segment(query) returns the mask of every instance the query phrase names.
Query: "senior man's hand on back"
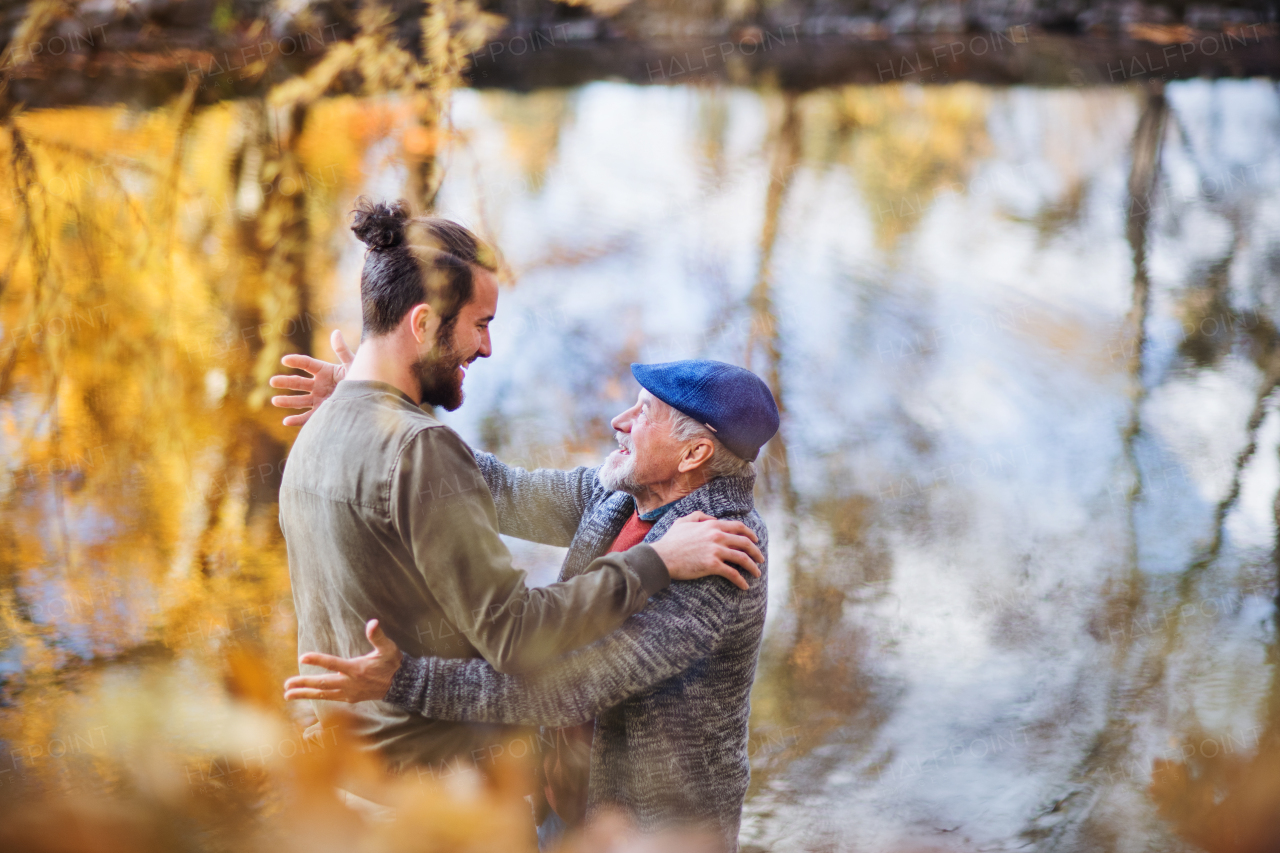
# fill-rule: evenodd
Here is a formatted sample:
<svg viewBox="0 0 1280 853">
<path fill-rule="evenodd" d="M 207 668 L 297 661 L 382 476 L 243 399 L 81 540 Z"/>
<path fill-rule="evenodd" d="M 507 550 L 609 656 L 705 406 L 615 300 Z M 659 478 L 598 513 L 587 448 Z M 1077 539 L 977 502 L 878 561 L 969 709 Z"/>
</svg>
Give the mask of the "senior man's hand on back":
<svg viewBox="0 0 1280 853">
<path fill-rule="evenodd" d="M 757 546 L 758 538 L 743 522 L 716 518 L 699 511 L 679 518 L 660 540 L 650 543 L 666 565 L 672 580 L 693 580 L 713 574 L 724 577 L 745 591 L 750 586 L 740 572 L 739 568 L 755 577 L 761 576 L 759 565 L 764 563 L 764 555 Z"/>
<path fill-rule="evenodd" d="M 339 364 L 333 364 L 301 354 L 290 354 L 283 357 L 281 362 L 287 367 L 302 370 L 312 375 L 281 374 L 270 377 L 269 385 L 274 388 L 301 391 L 305 393 L 294 395 L 277 395 L 272 398 L 272 404 L 279 408 L 308 409 L 303 413 L 283 418 L 283 424 L 287 426 L 302 426 L 333 392 L 344 377 L 355 356 L 346 344 L 341 331 L 335 330 L 330 337 L 331 345 L 339 360 Z"/>
</svg>

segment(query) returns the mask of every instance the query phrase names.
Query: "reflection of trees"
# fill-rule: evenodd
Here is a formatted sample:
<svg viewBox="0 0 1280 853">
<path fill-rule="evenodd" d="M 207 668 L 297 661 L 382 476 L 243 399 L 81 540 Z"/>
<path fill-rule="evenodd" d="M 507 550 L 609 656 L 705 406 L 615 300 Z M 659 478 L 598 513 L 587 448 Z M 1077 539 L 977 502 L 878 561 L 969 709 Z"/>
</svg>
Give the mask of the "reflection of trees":
<svg viewBox="0 0 1280 853">
<path fill-rule="evenodd" d="M 1135 729 L 1135 713 L 1141 706 L 1141 698 L 1156 682 L 1151 667 L 1141 667 L 1134 685 L 1130 657 L 1132 634 L 1129 630 L 1143 602 L 1145 583 L 1139 560 L 1136 514 L 1141 491 L 1141 474 L 1137 457 L 1137 444 L 1142 432 L 1141 411 L 1147 396 L 1143 373 L 1147 323 L 1150 309 L 1150 285 L 1148 269 L 1148 232 L 1169 107 L 1161 87 L 1153 87 L 1147 95 L 1134 137 L 1126 203 L 1126 233 L 1133 264 L 1133 297 L 1125 331 L 1131 399 L 1130 418 L 1122 433 L 1124 454 L 1132 482 L 1126 503 L 1130 544 L 1125 575 L 1106 592 L 1106 633 L 1118 634 L 1107 704 L 1107 718 L 1067 782 L 1068 790 L 1055 798 L 1022 834 L 1045 849 L 1056 849 L 1077 834 L 1096 842 L 1111 835 L 1096 808 L 1114 770 L 1125 765 Z"/>
<path fill-rule="evenodd" d="M 748 301 L 752 314 L 751 337 L 748 342 L 747 365 L 752 367 L 754 354 L 759 350 L 764 362 L 764 376 L 773 392 L 780 412 L 785 419 L 786 412 L 781 375 L 781 347 L 778 325 L 771 294 L 774 274 L 774 256 L 782 206 L 800 158 L 800 126 L 795 94 L 785 95 L 781 124 L 774 130 L 770 144 L 772 148 L 756 279 Z M 789 513 L 795 514 L 796 498 L 791 482 L 785 441 L 781 433 L 770 443 L 760 465 L 768 489 L 781 496 Z"/>
<path fill-rule="evenodd" d="M 1135 132 L 1126 227 L 1134 265 L 1133 302 L 1126 329 L 1132 402 L 1130 419 L 1123 432 L 1124 456 L 1133 480 L 1127 502 L 1130 536 L 1128 575 L 1111 586 L 1101 633 L 1115 646 L 1107 718 L 1063 791 L 1023 835 L 1053 850 L 1072 843 L 1071 837 L 1110 847 L 1119 818 L 1107 790 L 1149 777 L 1149 791 L 1161 815 L 1183 836 L 1207 850 L 1240 853 L 1275 849 L 1280 833 L 1275 822 L 1275 804 L 1280 801 L 1280 690 L 1275 671 L 1276 644 L 1269 646 L 1272 684 L 1258 741 L 1236 730 L 1225 737 L 1251 741 L 1228 749 L 1224 737 L 1212 738 L 1194 721 L 1177 725 L 1178 746 L 1190 746 L 1194 753 L 1181 762 L 1158 759 L 1149 767 L 1134 753 L 1139 722 L 1169 686 L 1166 678 L 1180 647 L 1187 642 L 1182 625 L 1184 606 L 1195 603 L 1201 577 L 1218 561 L 1223 547 L 1225 520 L 1238 501 L 1243 473 L 1256 452 L 1259 432 L 1280 378 L 1280 340 L 1271 322 L 1259 316 L 1250 319 L 1231 306 L 1228 290 L 1232 263 L 1241 244 L 1239 216 L 1228 213 L 1236 232 L 1224 256 L 1210 265 L 1199 284 L 1181 297 L 1181 322 L 1192 331 L 1183 337 L 1180 355 L 1198 366 L 1214 366 L 1243 338 L 1261 375 L 1246 426 L 1246 442 L 1234 461 L 1230 485 L 1214 510 L 1209 542 L 1176 579 L 1175 597 L 1149 639 L 1138 639 L 1148 631 L 1134 631 L 1146 604 L 1146 579 L 1139 566 L 1137 513 L 1143 490 L 1137 448 L 1143 437 L 1141 411 L 1148 394 L 1144 376 L 1147 322 L 1152 298 L 1147 263 L 1151 214 L 1169 108 L 1161 88 L 1150 90 Z M 1224 333 L 1206 333 L 1203 321 L 1212 317 Z"/>
<path fill-rule="evenodd" d="M 786 438 L 784 348 L 773 298 L 776 247 L 783 211 L 803 163 L 813 168 L 845 167 L 857 178 L 881 244 L 890 246 L 921 217 L 936 194 L 946 189 L 963 191 L 974 158 L 986 149 L 985 105 L 975 88 L 961 87 L 917 90 L 889 87 L 850 87 L 803 97 L 787 96 L 770 100 L 769 173 L 755 282 L 749 298 L 752 320 L 747 363 L 767 378 L 784 413 L 784 428 L 762 457 L 761 486 L 782 508 L 785 528 L 773 531 L 773 553 L 789 556 L 790 591 L 786 633 L 772 633 L 762 653 L 760 687 L 754 694 L 754 728 L 763 745 L 775 731 L 795 731 L 794 743 L 775 760 L 757 763 L 753 786 L 758 791 L 775 771 L 797 758 L 818 764 L 848 762 L 848 749 L 858 751 L 870 742 L 885 711 L 873 697 L 868 659 L 881 640 L 849 621 L 845 612 L 862 591 L 882 589 L 892 570 L 888 549 L 877 543 L 879 505 L 867 496 L 835 489 L 822 497 L 801 497 L 794 486 Z M 848 748 L 818 760 L 814 752 L 839 730 Z M 821 769 L 806 766 L 804 776 L 821 775 Z"/>
<path fill-rule="evenodd" d="M 866 528 L 869 502 L 858 500 L 829 502 L 817 513 L 835 532 L 829 548 L 809 542 L 800 529 L 802 507 L 792 479 L 787 443 L 782 342 L 773 298 L 774 258 L 782 212 L 800 162 L 804 125 L 796 96 L 788 94 L 771 102 L 772 119 L 769 137 L 769 174 L 755 283 L 748 299 L 752 320 L 746 363 L 767 380 L 783 416 L 783 428 L 768 444 L 757 463 L 762 490 L 780 504 L 785 520 L 783 530 L 771 530 L 771 550 L 775 560 L 789 554 L 791 636 L 773 633 L 762 652 L 759 687 L 753 695 L 753 737 L 758 741 L 757 752 L 773 752 L 767 747 L 779 731 L 788 733 L 778 756 L 757 764 L 752 783 L 755 790 L 767 783 L 772 769 L 784 766 L 794 758 L 811 754 L 837 727 L 849 725 L 871 696 L 860 663 L 865 650 L 859 637 L 843 624 L 843 611 L 850 584 L 843 574 L 849 546 L 856 546 Z"/>
<path fill-rule="evenodd" d="M 843 158 L 862 189 L 880 244 L 889 247 L 919 221 L 937 193 L 949 189 L 964 193 L 973 163 L 990 148 L 986 127 L 987 105 L 983 89 L 966 84 L 932 88 L 899 85 L 847 87 L 839 91 L 835 106 L 839 123 L 850 130 Z"/>
<path fill-rule="evenodd" d="M 494 186 L 490 172 L 492 164 L 486 161 L 483 154 L 465 150 L 469 141 L 464 133 L 459 133 L 460 151 L 470 162 L 466 164 L 455 162 L 453 169 L 472 172 L 479 229 L 500 245 L 502 241 L 501 218 L 491 205 L 488 190 L 492 188 L 499 204 L 503 204 L 514 190 L 535 194 L 543 188 L 557 159 L 561 133 L 572 120 L 573 96 L 566 90 L 540 90 L 528 93 L 514 93 L 491 89 L 481 95 L 486 110 L 502 125 L 505 138 L 504 154 L 519 167 L 518 185 Z M 506 270 L 509 278 L 516 279 L 540 267 L 561 267 L 590 262 L 611 255 L 626 243 L 615 240 L 603 245 L 589 247 L 552 245 L 541 258 L 525 263 L 520 270 Z"/>
<path fill-rule="evenodd" d="M 1126 201 L 1126 239 L 1130 246 L 1133 269 L 1133 295 L 1125 331 L 1130 379 L 1130 418 L 1123 433 L 1124 455 L 1131 478 L 1126 510 L 1128 518 L 1130 552 L 1128 556 L 1129 576 L 1116 602 L 1126 622 L 1130 621 L 1141 601 L 1143 582 L 1138 549 L 1137 506 L 1141 493 L 1141 469 L 1136 454 L 1142 427 L 1142 411 L 1148 393 L 1144 377 L 1144 357 L 1147 345 L 1146 331 L 1151 301 L 1148 265 L 1148 233 L 1168 110 L 1162 87 L 1153 87 L 1146 99 L 1135 133 Z"/>
<path fill-rule="evenodd" d="M 530 193 L 536 193 L 546 184 L 549 171 L 556 163 L 561 135 L 567 124 L 571 123 L 573 102 L 570 91 L 553 89 L 517 94 L 500 91 L 487 91 L 483 93 L 484 102 L 490 113 L 502 124 L 506 140 L 506 155 L 520 167 L 523 181 Z"/>
<path fill-rule="evenodd" d="M 1162 816 L 1185 838 L 1210 853 L 1262 853 L 1280 848 L 1280 702 L 1280 640 L 1276 635 L 1276 615 L 1272 615 L 1272 636 L 1265 655 L 1271 683 L 1260 709 L 1260 726 L 1249 732 L 1229 732 L 1227 738 L 1240 740 L 1238 745 L 1204 732 L 1194 720 L 1180 740 L 1192 750 L 1179 761 L 1157 760 L 1149 790 Z M 1201 582 L 1218 563 L 1226 540 L 1225 521 L 1238 503 L 1243 475 L 1257 451 L 1259 432 L 1266 417 L 1273 413 L 1275 392 L 1280 385 L 1280 334 L 1272 321 L 1255 308 L 1254 317 L 1233 307 L 1229 292 L 1232 267 L 1244 242 L 1240 210 L 1226 210 L 1233 232 L 1224 256 L 1210 264 L 1199 287 L 1189 290 L 1180 303 L 1184 333 L 1181 355 L 1198 366 L 1215 366 L 1243 339 L 1260 374 L 1245 431 L 1246 441 L 1234 460 L 1230 485 L 1214 510 L 1210 542 L 1178 579 L 1176 615 L 1166 636 L 1158 673 L 1163 676 L 1167 659 L 1177 642 L 1183 606 L 1193 601 L 1202 587 Z M 1280 579 L 1280 490 L 1273 500 L 1276 534 L 1270 562 Z"/>
<path fill-rule="evenodd" d="M 1215 508 L 1211 539 L 1203 553 L 1180 577 L 1179 594 L 1184 599 L 1192 593 L 1195 580 L 1218 559 L 1224 544 L 1226 519 L 1239 499 L 1243 474 L 1257 451 L 1258 432 L 1271 409 L 1271 402 L 1280 383 L 1280 334 L 1271 321 L 1258 313 L 1251 319 L 1231 307 L 1228 296 L 1229 272 L 1241 244 L 1239 222 L 1225 257 L 1214 264 L 1206 277 L 1204 287 L 1192 292 L 1185 301 L 1183 322 L 1194 329 L 1183 344 L 1183 353 L 1200 365 L 1214 364 L 1226 354 L 1234 342 L 1234 328 L 1246 328 L 1253 361 L 1262 373 L 1255 395 L 1253 407 L 1246 423 L 1246 442 L 1234 461 L 1231 481 L 1226 493 Z M 1205 334 L 1205 325 L 1208 320 L 1232 327 L 1223 330 L 1224 334 Z"/>
</svg>

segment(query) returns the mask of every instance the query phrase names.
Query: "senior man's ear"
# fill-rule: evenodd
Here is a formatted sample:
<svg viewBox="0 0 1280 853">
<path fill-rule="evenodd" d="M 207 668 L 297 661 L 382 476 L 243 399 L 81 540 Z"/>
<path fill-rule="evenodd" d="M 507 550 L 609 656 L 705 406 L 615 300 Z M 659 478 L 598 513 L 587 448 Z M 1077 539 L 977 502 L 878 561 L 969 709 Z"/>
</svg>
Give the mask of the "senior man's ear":
<svg viewBox="0 0 1280 853">
<path fill-rule="evenodd" d="M 684 450 L 678 464 L 678 472 L 683 473 L 693 471 L 710 459 L 714 452 L 714 446 L 710 440 L 703 438 L 690 443 Z"/>
</svg>

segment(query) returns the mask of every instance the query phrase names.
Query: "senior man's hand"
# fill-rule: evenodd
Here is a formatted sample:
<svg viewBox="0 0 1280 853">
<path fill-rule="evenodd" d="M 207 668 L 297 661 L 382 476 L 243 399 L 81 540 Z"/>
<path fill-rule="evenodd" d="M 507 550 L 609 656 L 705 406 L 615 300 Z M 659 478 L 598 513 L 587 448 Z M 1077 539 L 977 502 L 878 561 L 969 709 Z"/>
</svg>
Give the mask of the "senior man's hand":
<svg viewBox="0 0 1280 853">
<path fill-rule="evenodd" d="M 746 591 L 750 585 L 738 568 L 756 577 L 762 575 L 759 566 L 765 562 L 764 555 L 757 546 L 758 536 L 740 521 L 718 519 L 699 511 L 679 518 L 661 539 L 651 544 L 666 565 L 672 580 L 691 580 L 718 574 Z"/>
<path fill-rule="evenodd" d="M 369 700 L 382 700 L 389 689 L 394 675 L 401 663 L 403 655 L 396 644 L 384 635 L 376 618 L 366 623 L 366 635 L 374 648 L 372 652 L 359 657 L 348 659 L 312 652 L 302 655 L 299 660 L 300 664 L 317 666 L 330 670 L 330 674 L 293 676 L 284 683 L 286 700 L 317 699 L 352 703 Z"/>
<path fill-rule="evenodd" d="M 283 418 L 285 426 L 302 426 L 333 392 L 340 381 L 345 377 L 348 368 L 355 356 L 347 346 L 341 331 L 335 330 L 331 336 L 331 345 L 339 360 L 340 364 L 333 364 L 301 354 L 286 354 L 281 360 L 285 366 L 305 371 L 312 375 L 281 374 L 272 376 L 269 381 L 270 387 L 306 392 L 298 395 L 279 395 L 272 397 L 272 404 L 280 408 L 292 409 L 303 408 L 309 411 Z"/>
</svg>

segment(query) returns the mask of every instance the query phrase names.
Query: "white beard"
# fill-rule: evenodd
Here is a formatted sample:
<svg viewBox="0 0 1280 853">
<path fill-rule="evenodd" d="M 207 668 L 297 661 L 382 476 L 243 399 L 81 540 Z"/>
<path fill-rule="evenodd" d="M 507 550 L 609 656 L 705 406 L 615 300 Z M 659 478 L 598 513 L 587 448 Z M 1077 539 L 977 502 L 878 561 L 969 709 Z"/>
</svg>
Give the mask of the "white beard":
<svg viewBox="0 0 1280 853">
<path fill-rule="evenodd" d="M 629 435 L 618 433 L 618 442 L 629 453 L 614 452 L 609 455 L 599 470 L 598 477 L 602 486 L 611 491 L 621 491 L 637 496 L 644 490 L 634 479 L 635 458 L 633 454 Z"/>
</svg>

